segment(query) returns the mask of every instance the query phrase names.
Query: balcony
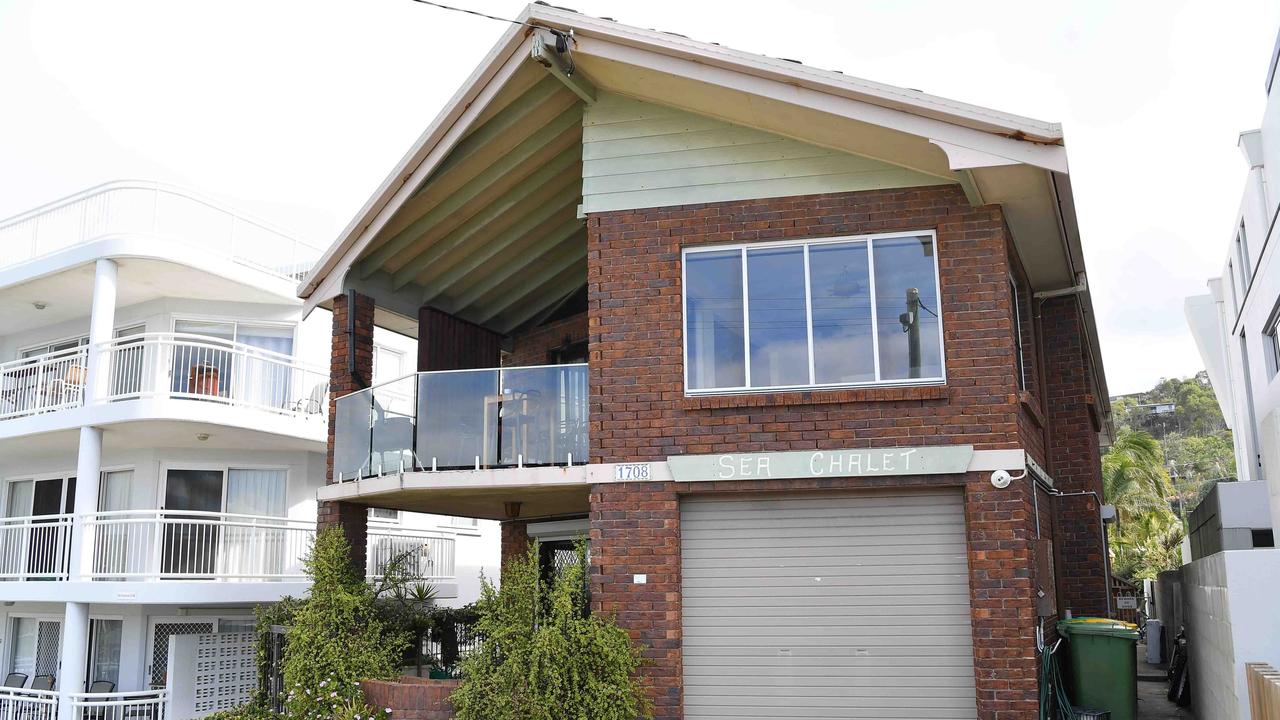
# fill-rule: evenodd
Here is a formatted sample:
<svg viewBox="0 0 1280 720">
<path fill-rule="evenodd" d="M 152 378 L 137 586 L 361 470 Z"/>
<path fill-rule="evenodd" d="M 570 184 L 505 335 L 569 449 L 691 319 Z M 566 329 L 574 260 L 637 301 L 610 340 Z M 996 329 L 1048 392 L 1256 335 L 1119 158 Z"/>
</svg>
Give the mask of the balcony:
<svg viewBox="0 0 1280 720">
<path fill-rule="evenodd" d="M 163 720 L 168 713 L 169 694 L 166 689 L 149 691 L 77 693 L 70 694 L 73 720 Z M 0 693 L 0 720 L 56 720 L 58 716 L 59 692 L 52 690 L 1 688 Z"/>
<path fill-rule="evenodd" d="M 125 510 L 81 514 L 79 518 L 91 539 L 92 562 L 84 578 L 93 581 L 138 581 L 261 582 L 305 580 L 303 561 L 315 537 L 315 522 L 276 517 L 191 511 Z M 0 519 L 0 581 L 64 581 L 70 578 L 73 514 Z M 390 560 L 403 557 L 411 576 L 426 583 L 455 582 L 455 538 L 443 533 L 369 526 L 366 561 L 368 579 L 381 578 Z"/>
<path fill-rule="evenodd" d="M 90 355 L 85 347 L 0 363 L 0 421 L 69 410 L 87 405 L 120 409 L 120 404 L 133 400 L 178 400 L 233 407 L 280 416 L 302 418 L 312 421 L 316 437 L 322 437 L 328 398 L 328 372 L 322 368 L 306 365 L 289 356 L 244 344 L 195 335 L 172 333 L 147 333 L 113 339 L 99 346 L 96 361 L 101 363 L 107 375 L 98 398 L 86 390 Z"/>
<path fill-rule="evenodd" d="M 105 237 L 127 235 L 157 237 L 220 255 L 236 262 L 294 281 L 308 271 L 323 249 L 295 239 L 266 224 L 236 212 L 190 191 L 154 182 L 122 181 L 101 185 L 0 222 L 0 269 Z"/>
<path fill-rule="evenodd" d="M 339 480 L 347 481 L 409 471 L 473 470 L 586 464 L 588 455 L 588 385 L 586 364 L 428 372 L 422 372 L 344 396 L 337 401 L 334 473 Z"/>
</svg>

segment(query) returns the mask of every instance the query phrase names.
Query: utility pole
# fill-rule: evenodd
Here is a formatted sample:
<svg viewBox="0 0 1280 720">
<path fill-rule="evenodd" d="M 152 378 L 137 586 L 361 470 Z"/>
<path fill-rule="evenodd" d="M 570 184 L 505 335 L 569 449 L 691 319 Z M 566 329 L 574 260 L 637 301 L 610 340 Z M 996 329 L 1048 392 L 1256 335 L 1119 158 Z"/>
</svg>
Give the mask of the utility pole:
<svg viewBox="0 0 1280 720">
<path fill-rule="evenodd" d="M 920 378 L 921 363 L 920 328 L 919 320 L 920 294 L 918 288 L 908 288 L 906 295 L 907 312 L 900 315 L 899 320 L 903 327 L 903 331 L 908 334 L 908 344 L 909 378 Z"/>
</svg>

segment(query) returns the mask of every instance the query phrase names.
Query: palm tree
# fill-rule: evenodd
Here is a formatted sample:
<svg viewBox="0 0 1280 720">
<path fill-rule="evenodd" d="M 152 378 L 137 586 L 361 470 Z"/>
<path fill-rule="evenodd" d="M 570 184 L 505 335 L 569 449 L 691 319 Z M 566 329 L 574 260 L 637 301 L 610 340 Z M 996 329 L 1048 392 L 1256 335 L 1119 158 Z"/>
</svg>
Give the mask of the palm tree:
<svg viewBox="0 0 1280 720">
<path fill-rule="evenodd" d="M 1163 465 L 1160 444 L 1148 433 L 1142 430 L 1124 429 L 1118 433 L 1114 443 L 1102 459 L 1103 484 L 1106 501 L 1116 507 L 1117 522 L 1111 533 L 1114 566 L 1121 575 L 1136 573 L 1146 575 L 1157 572 L 1171 561 L 1166 547 L 1171 533 L 1177 533 L 1176 520 L 1169 508 L 1166 498 L 1170 492 L 1170 480 Z"/>
</svg>

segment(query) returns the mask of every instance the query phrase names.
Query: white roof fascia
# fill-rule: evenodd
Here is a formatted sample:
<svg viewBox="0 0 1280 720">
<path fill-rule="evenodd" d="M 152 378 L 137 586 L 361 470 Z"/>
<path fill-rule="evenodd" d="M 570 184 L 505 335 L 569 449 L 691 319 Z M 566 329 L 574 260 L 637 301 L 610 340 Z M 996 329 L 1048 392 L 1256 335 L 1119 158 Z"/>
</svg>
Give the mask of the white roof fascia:
<svg viewBox="0 0 1280 720">
<path fill-rule="evenodd" d="M 648 68 L 664 73 L 756 95 L 928 139 L 941 141 L 1061 173 L 1067 172 L 1065 148 L 1060 145 L 1023 141 L 916 113 L 876 104 L 825 89 L 814 89 L 787 78 L 776 78 L 747 74 L 740 68 L 732 68 L 627 45 L 584 35 L 578 35 L 575 53 Z"/>
<path fill-rule="evenodd" d="M 524 61 L 524 42 L 527 28 L 514 24 L 479 65 L 343 231 L 336 242 L 328 248 L 298 288 L 297 294 L 306 299 L 304 313 L 308 313 L 322 302 L 341 292 L 341 273 L 332 272 L 338 267 L 348 268 L 400 207 L 453 148 Z"/>
<path fill-rule="evenodd" d="M 1062 139 L 1061 125 L 1007 113 L 899 87 L 874 82 L 793 62 L 690 39 L 673 33 L 642 29 L 545 5 L 531 5 L 527 11 L 529 20 L 572 29 L 579 42 L 585 37 L 605 37 L 618 43 L 639 47 L 662 46 L 668 53 L 706 64 L 720 66 L 788 82 L 818 87 L 827 92 L 846 95 L 875 104 L 907 110 L 986 131 L 1021 137 L 1034 142 L 1059 143 Z"/>
</svg>

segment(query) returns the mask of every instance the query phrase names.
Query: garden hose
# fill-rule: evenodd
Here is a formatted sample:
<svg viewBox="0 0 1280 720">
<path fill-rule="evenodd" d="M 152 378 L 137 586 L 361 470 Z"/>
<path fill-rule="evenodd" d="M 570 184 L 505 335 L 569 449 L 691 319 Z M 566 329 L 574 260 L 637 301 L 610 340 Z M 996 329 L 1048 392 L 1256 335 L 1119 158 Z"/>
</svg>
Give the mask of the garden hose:
<svg viewBox="0 0 1280 720">
<path fill-rule="evenodd" d="M 1077 720 L 1064 687 L 1056 655 L 1057 650 L 1063 642 L 1059 638 L 1053 645 L 1043 649 L 1040 673 L 1039 720 Z"/>
</svg>

